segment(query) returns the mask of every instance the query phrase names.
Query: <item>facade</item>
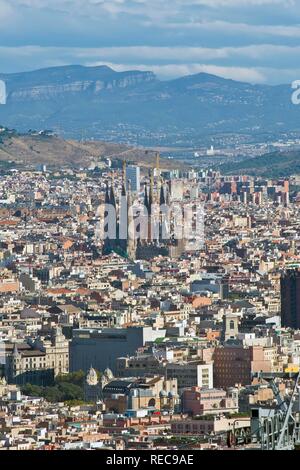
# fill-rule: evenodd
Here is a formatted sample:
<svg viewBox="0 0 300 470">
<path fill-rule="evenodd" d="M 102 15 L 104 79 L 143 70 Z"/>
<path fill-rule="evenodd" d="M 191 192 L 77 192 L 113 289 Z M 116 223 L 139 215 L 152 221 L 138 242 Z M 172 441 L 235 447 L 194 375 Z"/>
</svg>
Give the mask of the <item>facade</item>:
<svg viewBox="0 0 300 470">
<path fill-rule="evenodd" d="M 213 364 L 200 363 L 198 360 L 194 362 L 182 363 L 168 363 L 166 366 L 166 378 L 175 378 L 177 379 L 179 394 L 183 391 L 184 388 L 197 387 L 209 388 L 213 388 Z"/>
<path fill-rule="evenodd" d="M 119 204 L 117 204 L 114 188 L 112 185 L 110 188 L 106 186 L 105 200 L 104 217 L 103 223 L 104 227 L 104 241 L 102 249 L 102 254 L 107 255 L 113 252 L 118 252 L 125 256 L 127 256 L 131 259 L 135 259 L 136 242 L 135 238 L 135 234 L 132 234 L 130 228 L 134 222 L 133 221 L 133 212 L 131 208 L 132 202 L 132 192 L 130 187 L 127 192 L 125 179 L 126 177 L 126 169 L 124 164 L 122 180 L 122 187 L 119 199 Z"/>
<path fill-rule="evenodd" d="M 4 368 L 5 377 L 8 383 L 22 385 L 29 383 L 37 385 L 47 385 L 51 383 L 54 377 L 54 369 L 49 367 L 47 362 L 46 353 L 39 350 L 35 350 L 29 347 L 30 348 L 25 347 L 18 350 L 17 344 L 15 344 L 12 351 L 10 350 L 6 350 L 6 362 Z"/>
<path fill-rule="evenodd" d="M 202 389 L 199 387 L 191 387 L 193 388 L 184 390 L 182 396 L 182 412 L 194 415 L 207 415 L 223 413 L 235 413 L 239 410 L 238 403 L 238 393 L 237 389 L 230 389 L 227 391 L 220 389 Z"/>
<path fill-rule="evenodd" d="M 56 328 L 51 331 L 50 337 L 38 337 L 34 342 L 22 343 L 6 344 L 5 363 L 3 367 L 2 373 L 10 383 L 24 384 L 31 383 L 38 385 L 45 385 L 51 382 L 56 375 L 61 374 L 69 373 L 69 343 L 62 333 L 61 328 Z"/>
<path fill-rule="evenodd" d="M 239 318 L 237 315 L 233 314 L 228 314 L 223 317 L 223 337 L 225 342 L 229 340 L 236 339 L 238 335 L 239 329 Z"/>
<path fill-rule="evenodd" d="M 300 329 L 300 270 L 288 270 L 282 275 L 281 280 L 281 322 L 283 327 L 289 327 L 295 329 Z"/>
<path fill-rule="evenodd" d="M 73 338 L 70 344 L 70 370 L 73 371 L 81 370 L 88 371 L 92 363 L 99 372 L 103 371 L 108 367 L 116 374 L 116 359 L 127 354 L 134 354 L 138 348 L 144 347 L 146 343 L 154 341 L 158 338 L 165 337 L 166 330 L 155 330 L 150 327 L 129 327 L 127 328 L 116 328 L 90 329 L 73 330 Z"/>
<path fill-rule="evenodd" d="M 134 192 L 139 193 L 140 191 L 140 167 L 131 165 L 128 165 L 126 169 L 127 191 L 130 183 L 131 190 Z"/>
<path fill-rule="evenodd" d="M 107 412 L 120 413 L 135 412 L 139 410 L 146 410 L 150 411 L 163 410 L 173 410 L 178 402 L 177 387 L 177 383 L 176 379 L 167 379 L 162 376 L 155 375 L 145 377 L 142 379 L 137 378 L 113 379 L 107 383 L 103 388 L 103 399 Z"/>
<path fill-rule="evenodd" d="M 122 176 L 122 188 L 120 194 L 116 195 L 113 180 L 110 188 L 106 185 L 103 216 L 104 240 L 102 248 L 102 254 L 107 255 L 113 252 L 119 253 L 131 259 L 150 260 L 159 256 L 171 256 L 178 257 L 184 250 L 187 241 L 185 236 L 177 238 L 172 236 L 171 227 L 176 227 L 176 211 L 171 212 L 170 217 L 166 217 L 163 209 L 157 210 L 157 204 L 162 208 L 166 206 L 170 197 L 170 188 L 158 183 L 154 189 L 154 171 L 150 171 L 150 186 L 148 191 L 146 183 L 144 190 L 144 201 L 138 212 L 133 209 L 133 202 L 137 200 L 136 196 L 140 191 L 140 168 L 134 166 L 126 168 L 126 164 L 124 164 Z M 181 209 L 183 218 L 183 207 Z"/>
<path fill-rule="evenodd" d="M 20 276 L 20 282 L 25 290 L 30 292 L 34 292 L 38 291 L 41 287 L 41 281 L 38 279 L 33 277 L 26 273 L 22 273 Z"/>
<path fill-rule="evenodd" d="M 200 278 L 202 279 L 196 279 L 191 282 L 191 284 L 190 288 L 192 293 L 199 293 L 210 292 L 216 294 L 221 294 L 221 292 L 222 282 L 221 284 L 222 279 L 220 276 L 214 275 L 210 275 L 204 275 Z"/>
<path fill-rule="evenodd" d="M 264 354 L 264 348 L 260 346 L 242 347 L 244 346 L 233 346 L 217 347 L 214 352 L 213 358 L 214 360 L 214 383 L 216 387 L 226 388 L 231 387 L 235 387 L 236 384 L 246 385 L 251 383 L 252 374 L 258 372 L 271 372 L 272 364 L 270 360 L 266 360 Z"/>
<path fill-rule="evenodd" d="M 139 376 L 143 376 L 150 373 L 164 373 L 164 365 L 159 359 L 152 355 L 148 355 L 144 354 L 139 356 L 129 357 L 123 357 L 117 358 L 116 365 L 116 374 L 118 377 Z"/>
<path fill-rule="evenodd" d="M 46 354 L 46 362 L 49 368 L 54 370 L 54 376 L 61 374 L 65 374 L 69 372 L 69 342 L 64 336 L 60 327 L 51 329 L 51 334 L 47 337 L 41 338 L 40 336 L 34 343 L 34 347 L 38 349 Z"/>
<path fill-rule="evenodd" d="M 19 291 L 20 289 L 20 282 L 12 277 L 8 277 L 7 275 L 2 276 L 4 277 L 0 277 L 0 294 L 2 295 L 6 294 L 15 293 Z"/>
<path fill-rule="evenodd" d="M 241 420 L 239 421 L 234 418 L 230 419 L 225 417 L 219 418 L 215 417 L 206 419 L 203 416 L 203 419 L 190 419 L 172 422 L 171 427 L 171 432 L 174 434 L 187 434 L 204 435 L 202 434 L 211 435 L 215 435 L 219 433 L 223 433 L 232 430 L 233 423 L 236 429 L 250 429 L 250 418 Z"/>
</svg>

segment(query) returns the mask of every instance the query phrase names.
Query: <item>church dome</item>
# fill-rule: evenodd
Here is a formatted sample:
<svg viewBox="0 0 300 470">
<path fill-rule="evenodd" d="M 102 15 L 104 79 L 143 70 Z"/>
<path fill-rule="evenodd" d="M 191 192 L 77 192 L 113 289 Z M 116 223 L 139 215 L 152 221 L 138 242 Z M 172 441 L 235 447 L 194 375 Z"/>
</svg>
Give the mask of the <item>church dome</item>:
<svg viewBox="0 0 300 470">
<path fill-rule="evenodd" d="M 7 381 L 6 381 L 5 377 L 1 377 L 3 378 L 0 378 L 0 386 L 6 386 L 7 385 Z"/>
<path fill-rule="evenodd" d="M 109 368 L 106 368 L 104 372 L 104 375 L 108 378 L 106 379 L 111 380 L 115 377 L 114 376 L 112 372 Z"/>
<path fill-rule="evenodd" d="M 94 386 L 98 384 L 98 380 L 97 373 L 93 367 L 91 367 L 87 375 L 86 380 L 87 384 L 91 386 Z"/>
</svg>

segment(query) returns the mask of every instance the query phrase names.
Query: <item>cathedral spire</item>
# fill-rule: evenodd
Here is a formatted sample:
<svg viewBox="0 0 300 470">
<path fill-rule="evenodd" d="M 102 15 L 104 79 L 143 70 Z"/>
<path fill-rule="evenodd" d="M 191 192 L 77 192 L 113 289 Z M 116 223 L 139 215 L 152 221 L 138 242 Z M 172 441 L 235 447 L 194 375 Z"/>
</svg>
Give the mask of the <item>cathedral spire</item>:
<svg viewBox="0 0 300 470">
<path fill-rule="evenodd" d="M 162 183 L 160 168 L 160 154 L 158 151 L 156 154 L 156 169 L 155 167 L 156 179 L 157 183 L 156 192 L 157 198 L 156 196 L 157 203 L 158 201 L 161 187 Z"/>
<path fill-rule="evenodd" d="M 161 178 L 160 193 L 160 206 L 164 205 L 166 202 L 165 197 L 165 193 L 163 183 Z"/>
<path fill-rule="evenodd" d="M 160 173 L 160 154 L 158 151 L 156 154 L 156 166 L 157 176 L 159 179 Z"/>
<path fill-rule="evenodd" d="M 112 187 L 109 193 L 108 183 L 106 183 L 105 203 L 104 216 L 104 242 L 102 251 L 104 255 L 110 254 L 113 250 L 115 242 L 114 236 L 111 236 L 112 234 L 117 231 L 116 224 L 115 215 L 112 210 L 111 205 L 115 206 L 116 208 L 114 194 Z M 115 237 L 117 234 L 115 233 Z"/>
<path fill-rule="evenodd" d="M 108 182 L 106 180 L 106 185 L 105 200 L 105 204 L 109 204 L 110 203 L 110 199 L 109 192 Z"/>
<path fill-rule="evenodd" d="M 122 178 L 122 187 L 121 194 L 122 196 L 126 196 L 126 172 L 127 174 L 126 169 L 126 160 L 123 161 Z"/>
<path fill-rule="evenodd" d="M 147 190 L 147 186 L 145 182 L 144 191 L 144 205 L 146 208 L 148 212 L 149 205 L 149 202 Z"/>
<path fill-rule="evenodd" d="M 126 163 L 124 160 L 123 167 L 122 182 L 121 195 L 119 199 L 119 218 L 117 226 L 117 234 L 118 244 L 120 248 L 122 253 L 126 254 L 128 243 L 128 198 L 126 188 Z"/>
<path fill-rule="evenodd" d="M 153 200 L 154 182 L 154 175 L 152 170 L 150 170 L 150 185 L 149 202 L 149 214 L 151 214 L 152 210 Z"/>
<path fill-rule="evenodd" d="M 116 207 L 116 203 L 114 191 L 114 173 L 112 173 L 112 181 L 110 191 L 110 204 L 111 204 L 115 207 Z"/>
<path fill-rule="evenodd" d="M 16 342 L 14 345 L 13 353 L 13 357 L 19 357 L 19 354 Z"/>
<path fill-rule="evenodd" d="M 170 201 L 171 201 L 172 195 L 172 180 L 169 180 L 168 183 L 168 196 Z"/>
<path fill-rule="evenodd" d="M 128 182 L 128 196 L 127 200 L 128 206 L 128 232 L 127 249 L 127 253 L 129 258 L 131 259 L 135 259 L 136 253 L 136 249 L 135 228 L 135 224 L 133 215 L 132 202 L 131 185 L 129 180 Z"/>
</svg>

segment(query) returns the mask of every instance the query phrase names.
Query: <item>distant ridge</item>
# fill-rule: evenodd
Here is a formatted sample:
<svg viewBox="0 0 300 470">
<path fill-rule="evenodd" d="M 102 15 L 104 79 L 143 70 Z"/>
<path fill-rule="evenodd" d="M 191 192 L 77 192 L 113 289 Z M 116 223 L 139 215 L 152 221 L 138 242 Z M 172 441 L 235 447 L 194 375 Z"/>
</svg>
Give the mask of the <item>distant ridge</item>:
<svg viewBox="0 0 300 470">
<path fill-rule="evenodd" d="M 261 156 L 248 159 L 238 163 L 232 163 L 221 165 L 219 170 L 224 174 L 244 174 L 257 176 L 261 176 L 269 178 L 288 177 L 295 174 L 300 174 L 300 150 L 298 151 L 290 151 L 274 152 Z"/>
<path fill-rule="evenodd" d="M 138 143 L 148 145 L 172 144 L 177 140 L 188 143 L 192 137 L 201 141 L 202 136 L 229 133 L 240 133 L 252 136 L 268 133 L 276 134 L 285 132 L 298 131 L 300 127 L 300 106 L 293 105 L 291 101 L 292 90 L 289 85 L 274 86 L 249 84 L 202 73 L 162 82 L 151 72 L 133 70 L 118 72 L 106 66 L 88 67 L 72 65 L 11 74 L 0 74 L 0 80 L 5 81 L 7 90 L 7 104 L 0 107 L 0 122 L 7 126 L 25 131 L 29 129 L 52 129 L 61 135 L 73 138 L 81 137 L 83 129 L 87 137 L 107 140 L 132 141 L 137 136 Z"/>
<path fill-rule="evenodd" d="M 91 162 L 97 162 L 105 157 L 110 157 L 114 165 L 122 167 L 123 160 L 134 164 L 138 163 L 142 167 L 147 168 L 152 167 L 155 161 L 156 153 L 150 150 L 139 149 L 116 143 L 99 141 L 84 141 L 66 140 L 47 132 L 39 133 L 33 131 L 29 133 L 20 134 L 14 130 L 5 129 L 0 124 L 0 170 L 3 163 L 12 162 L 27 166 L 34 166 L 42 164 L 57 168 L 66 167 L 88 167 Z M 180 163 L 161 158 L 161 162 L 162 168 L 181 168 Z"/>
</svg>

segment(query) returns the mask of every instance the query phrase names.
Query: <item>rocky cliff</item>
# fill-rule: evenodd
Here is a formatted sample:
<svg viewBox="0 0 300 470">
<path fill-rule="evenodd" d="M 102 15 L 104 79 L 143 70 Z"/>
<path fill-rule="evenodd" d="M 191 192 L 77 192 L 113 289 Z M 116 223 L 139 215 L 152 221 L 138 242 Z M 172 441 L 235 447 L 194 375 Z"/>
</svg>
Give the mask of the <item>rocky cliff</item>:
<svg viewBox="0 0 300 470">
<path fill-rule="evenodd" d="M 155 75 L 151 72 L 132 71 L 119 73 L 105 66 L 87 68 L 79 66 L 70 66 L 40 70 L 21 74 L 0 74 L 0 79 L 6 83 L 7 101 L 11 103 L 34 100 L 34 101 L 55 99 L 60 98 L 65 98 L 69 95 L 87 94 L 92 95 L 97 95 L 103 91 L 108 90 L 123 89 L 137 86 L 144 83 L 154 82 L 156 79 Z"/>
</svg>

